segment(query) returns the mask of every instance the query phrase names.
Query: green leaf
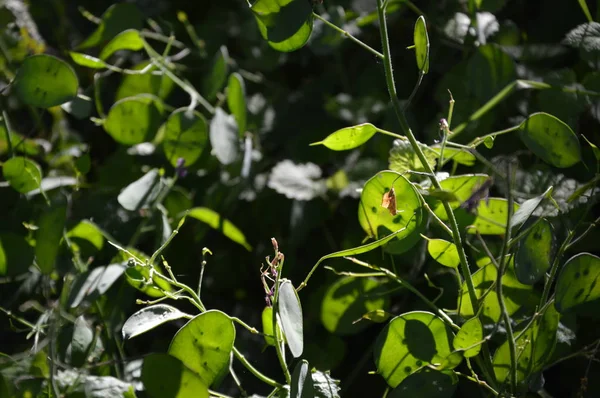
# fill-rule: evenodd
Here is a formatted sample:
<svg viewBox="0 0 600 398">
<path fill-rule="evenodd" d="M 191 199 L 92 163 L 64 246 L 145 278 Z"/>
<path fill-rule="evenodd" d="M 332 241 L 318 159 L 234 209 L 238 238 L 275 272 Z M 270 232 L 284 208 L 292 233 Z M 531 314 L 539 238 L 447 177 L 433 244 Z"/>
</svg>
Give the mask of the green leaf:
<svg viewBox="0 0 600 398">
<path fill-rule="evenodd" d="M 429 253 L 435 261 L 447 267 L 456 268 L 460 263 L 460 259 L 458 255 L 458 251 L 455 245 L 448 241 L 441 239 L 428 239 L 427 249 Z"/>
<path fill-rule="evenodd" d="M 76 118 L 80 120 L 85 119 L 89 117 L 92 111 L 92 100 L 90 97 L 80 94 L 79 94 L 72 99 L 72 100 L 61 105 L 62 109 Z M 83 156 L 78 158 L 77 161 L 81 161 L 85 156 L 90 156 L 87 154 Z"/>
<path fill-rule="evenodd" d="M 494 142 L 495 140 L 495 136 L 489 136 L 484 138 L 484 145 L 489 149 L 493 148 Z"/>
<path fill-rule="evenodd" d="M 532 285 L 542 278 L 550 266 L 553 260 L 555 248 L 555 242 L 552 225 L 548 220 L 544 219 L 531 228 L 518 244 L 518 247 L 515 256 L 515 270 L 517 278 L 521 283 Z"/>
<path fill-rule="evenodd" d="M 126 269 L 126 263 L 116 263 L 98 267 L 77 276 L 71 288 L 67 302 L 70 308 L 76 308 L 85 300 L 91 302 L 106 293 L 111 286 L 119 279 Z"/>
<path fill-rule="evenodd" d="M 424 16 L 420 15 L 415 24 L 414 31 L 414 38 L 416 61 L 418 67 L 422 74 L 427 74 L 429 70 L 429 49 L 430 45 Z"/>
<path fill-rule="evenodd" d="M 440 183 L 442 190 L 451 193 L 456 200 L 450 201 L 449 204 L 453 210 L 457 208 L 471 196 L 474 191 L 484 184 L 490 177 L 484 174 L 469 174 L 450 177 L 443 180 Z M 449 219 L 441 202 L 437 202 L 432 208 L 437 216 L 444 221 Z"/>
<path fill-rule="evenodd" d="M 277 306 L 278 312 L 278 316 L 281 322 L 281 326 L 287 343 L 293 356 L 297 358 L 301 356 L 304 348 L 303 329 L 303 321 L 301 304 L 297 292 L 290 281 L 285 279 L 281 281 L 279 288 Z"/>
<path fill-rule="evenodd" d="M 230 113 L 233 115 L 236 121 L 240 135 L 244 134 L 246 130 L 247 118 L 246 93 L 244 81 L 242 77 L 239 73 L 235 72 L 230 75 L 227 90 L 227 101 Z"/>
<path fill-rule="evenodd" d="M 258 0 L 251 7 L 258 25 L 261 35 L 269 44 L 273 48 L 278 51 L 287 52 L 294 51 L 304 46 L 310 37 L 313 27 L 312 5 L 307 0 Z"/>
<path fill-rule="evenodd" d="M 528 200 L 522 203 L 517 211 L 513 215 L 510 221 L 510 227 L 513 228 L 519 226 L 523 224 L 532 216 L 535 211 L 545 198 L 551 197 L 552 187 L 549 187 L 543 194 L 536 197 Z"/>
<path fill-rule="evenodd" d="M 596 22 L 590 22 L 579 25 L 567 34 L 563 42 L 568 45 L 577 48 L 579 48 L 587 52 L 595 52 L 600 51 L 600 23 Z"/>
<path fill-rule="evenodd" d="M 313 383 L 315 391 L 315 398 L 340 398 L 340 392 L 341 388 L 339 387 L 340 381 L 332 378 L 329 373 L 329 371 L 325 372 L 313 369 L 312 375 Z"/>
<path fill-rule="evenodd" d="M 519 129 L 521 139 L 524 143 L 535 155 L 551 165 L 560 168 L 567 168 L 581 161 L 581 151 L 579 142 L 576 135 L 568 125 L 557 118 L 547 113 L 539 112 L 531 115 L 520 124 Z"/>
<path fill-rule="evenodd" d="M 111 56 L 114 52 L 122 50 L 127 50 L 138 51 L 144 48 L 144 41 L 137 30 L 133 29 L 129 29 L 120 33 L 111 40 L 103 49 L 100 53 L 99 57 L 101 60 L 105 60 Z"/>
<path fill-rule="evenodd" d="M 467 233 L 474 234 L 478 232 L 482 235 L 500 235 L 505 233 L 507 222 L 508 224 L 508 200 L 501 198 L 488 198 L 480 201 L 476 211 L 477 216 L 473 224 L 474 228 L 469 228 Z M 518 204 L 514 203 L 513 209 L 513 214 L 517 212 L 519 208 Z"/>
<path fill-rule="evenodd" d="M 376 323 L 382 323 L 388 320 L 393 314 L 392 314 L 381 309 L 376 309 L 378 310 L 372 310 L 364 314 L 360 319 L 369 320 Z M 354 321 L 355 324 L 358 321 Z"/>
<path fill-rule="evenodd" d="M 408 171 L 425 171 L 425 167 L 421 162 L 416 153 L 409 142 L 404 140 L 395 140 L 389 155 L 389 168 L 393 171 L 400 173 L 404 173 Z M 419 143 L 422 149 L 426 159 L 430 166 L 430 167 L 434 168 L 436 164 L 436 160 L 438 156 L 438 153 L 432 150 L 428 150 L 426 146 Z"/>
<path fill-rule="evenodd" d="M 69 54 L 74 62 L 79 65 L 82 66 L 94 69 L 101 69 L 106 68 L 107 64 L 102 60 L 98 58 L 85 54 L 71 51 Z"/>
<path fill-rule="evenodd" d="M 34 255 L 33 248 L 28 244 L 24 237 L 10 232 L 0 234 L 0 276 L 12 276 L 27 273 L 29 266 L 33 263 Z"/>
<path fill-rule="evenodd" d="M 133 182 L 123 189 L 117 198 L 120 205 L 127 210 L 134 211 L 151 206 L 161 190 L 162 184 L 158 169 L 152 169 L 139 179 Z"/>
<path fill-rule="evenodd" d="M 589 253 L 580 253 L 568 259 L 561 271 L 557 280 L 556 291 L 556 300 L 555 305 L 557 310 L 562 313 L 575 309 L 578 306 L 600 298 L 600 284 L 596 283 L 600 275 L 600 258 Z"/>
<path fill-rule="evenodd" d="M 376 127 L 368 122 L 354 126 L 345 128 L 338 130 L 326 137 L 323 141 L 312 143 L 311 146 L 318 145 L 323 145 L 331 150 L 342 151 L 353 149 L 362 145 L 370 139 L 377 131 Z"/>
<path fill-rule="evenodd" d="M 126 98 L 118 101 L 111 107 L 103 125 L 104 129 L 119 143 L 126 145 L 133 145 L 141 143 L 149 139 L 150 134 L 154 134 L 158 129 L 161 115 L 159 110 L 156 105 L 156 98 L 151 95 L 137 95 L 139 96 Z"/>
<path fill-rule="evenodd" d="M 165 304 L 156 304 L 143 308 L 132 315 L 124 322 L 122 329 L 122 334 L 124 339 L 129 339 L 144 333 L 164 323 L 185 317 L 187 315 L 176 308 Z"/>
<path fill-rule="evenodd" d="M 43 274 L 50 274 L 54 269 L 54 265 L 60 246 L 60 242 L 62 238 L 63 230 L 66 219 L 66 206 L 56 206 L 43 212 L 38 221 L 38 229 L 36 235 L 36 243 L 35 250 L 36 262 Z"/>
<path fill-rule="evenodd" d="M 412 374 L 405 379 L 394 389 L 388 394 L 388 398 L 403 398 L 407 397 L 416 398 L 448 398 L 453 397 L 458 384 L 457 377 L 451 373 L 441 372 L 436 370 L 425 368 L 416 373 Z"/>
<path fill-rule="evenodd" d="M 249 251 L 253 249 L 248 243 L 243 233 L 231 222 L 212 210 L 204 207 L 197 207 L 189 210 L 188 216 L 196 219 L 207 224 L 214 229 L 219 231 L 229 239 L 241 245 Z"/>
<path fill-rule="evenodd" d="M 374 350 L 374 357 L 377 370 L 391 387 L 396 388 L 405 378 L 431 364 L 439 364 L 452 354 L 451 343 L 453 336 L 451 329 L 438 317 L 431 313 L 422 311 L 414 311 L 396 317 L 386 326 L 376 339 Z"/>
<path fill-rule="evenodd" d="M 144 385 L 146 393 L 152 398 L 187 398 L 191 397 L 204 398 L 209 398 L 208 386 L 180 360 L 168 354 L 150 354 L 144 358 L 142 369 L 141 379 Z"/>
<path fill-rule="evenodd" d="M 263 309 L 262 316 L 262 322 L 264 338 L 267 345 L 275 346 L 275 341 L 273 337 L 274 336 L 273 327 L 273 308 L 268 306 Z"/>
<path fill-rule="evenodd" d="M 467 166 L 471 166 L 475 165 L 476 161 L 476 156 L 464 149 L 460 148 L 452 148 L 446 146 L 443 151 L 444 155 L 444 163 L 451 160 L 463 165 Z M 441 153 L 441 145 L 437 144 L 423 148 L 427 148 L 427 152 L 434 151 L 437 155 L 438 160 Z"/>
<path fill-rule="evenodd" d="M 483 307 L 483 315 L 494 322 L 498 322 L 501 316 L 501 312 L 495 288 L 495 284 L 498 278 L 497 270 L 494 264 L 489 263 L 472 274 L 472 278 L 477 298 L 480 299 L 485 293 L 485 297 L 480 305 Z M 534 299 L 532 295 L 532 287 L 521 283 L 516 278 L 513 264 L 511 263 L 502 278 L 504 298 L 508 314 L 511 315 L 524 305 Z M 474 314 L 466 284 L 464 281 L 461 288 L 461 294 L 458 299 L 458 308 L 460 316 L 464 318 L 472 318 Z"/>
<path fill-rule="evenodd" d="M 514 82 L 517 77 L 515 63 L 511 57 L 498 46 L 494 44 L 486 44 L 478 47 L 474 54 L 468 61 L 465 75 L 459 84 L 467 86 L 472 96 L 476 98 L 479 106 L 496 96 L 500 91 L 508 85 Z"/>
<path fill-rule="evenodd" d="M 202 85 L 202 91 L 209 101 L 214 100 L 219 92 L 227 81 L 228 67 L 230 61 L 228 51 L 225 46 L 221 46 L 213 58 L 211 71 L 205 78 Z"/>
<path fill-rule="evenodd" d="M 153 65 L 143 74 L 129 74 L 123 75 L 121 84 L 117 90 L 115 102 L 125 98 L 135 96 L 139 94 L 150 94 L 162 99 L 166 99 L 171 92 L 174 86 L 174 81 L 164 74 L 158 75 L 152 73 L 157 71 Z M 145 69 L 151 62 L 146 60 L 130 68 L 137 71 Z"/>
<path fill-rule="evenodd" d="M 557 335 L 557 331 L 560 319 L 560 315 L 551 304 L 540 317 L 533 321 L 528 329 L 519 332 L 520 337 L 515 340 L 517 359 L 517 383 L 523 381 L 529 376 L 543 369 L 553 352 L 556 343 Z M 496 351 L 493 359 L 494 371 L 497 381 L 501 383 L 510 379 L 510 370 L 511 366 L 510 353 L 510 348 L 508 342 L 504 342 Z"/>
<path fill-rule="evenodd" d="M 464 350 L 464 356 L 468 358 L 473 357 L 478 355 L 481 349 L 481 344 L 483 344 L 483 328 L 481 322 L 478 317 L 472 317 L 463 324 L 453 340 L 453 345 L 456 350 Z"/>
<path fill-rule="evenodd" d="M 292 378 L 290 387 L 290 398 L 315 398 L 315 393 L 310 369 L 308 361 L 303 360 L 297 364 L 292 374 Z"/>
<path fill-rule="evenodd" d="M 401 253 L 409 249 L 419 241 L 422 225 L 424 221 L 422 203 L 419 195 L 414 187 L 405 177 L 398 173 L 390 171 L 382 171 L 367 181 L 362 191 L 358 214 L 359 222 L 364 231 L 371 237 L 378 239 L 398 230 L 403 229 L 386 247 L 387 251 L 397 254 Z M 397 215 L 392 215 L 389 209 L 382 206 L 383 196 L 393 188 L 395 192 Z"/>
<path fill-rule="evenodd" d="M 111 6 L 105 11 L 101 18 L 101 22 L 93 33 L 83 42 L 77 46 L 78 50 L 96 46 L 99 44 L 107 42 L 120 33 L 128 29 L 136 29 L 138 30 L 143 28 L 143 17 L 139 10 L 134 4 L 128 3 L 119 3 Z"/>
<path fill-rule="evenodd" d="M 76 75 L 72 68 L 65 62 L 53 56 L 45 54 L 40 54 L 31 56 L 25 59 L 18 70 L 12 85 L 18 97 L 25 103 L 32 106 L 44 108 L 48 108 L 66 103 L 74 98 L 77 94 L 78 87 L 79 83 Z"/>
<path fill-rule="evenodd" d="M 103 248 L 104 242 L 104 238 L 102 233 L 96 225 L 88 220 L 84 220 L 80 222 L 67 233 L 67 237 L 73 240 L 83 240 L 90 243 L 95 249 L 99 251 Z"/>
<path fill-rule="evenodd" d="M 88 354 L 93 357 L 99 358 L 103 350 L 104 350 L 100 339 L 98 339 L 94 342 L 94 332 L 83 316 L 79 316 L 75 321 L 72 338 L 68 351 L 70 354 L 70 363 L 74 366 L 83 366 L 88 360 Z M 90 346 L 94 343 L 94 347 Z"/>
<path fill-rule="evenodd" d="M 387 310 L 389 306 L 389 301 L 385 295 L 376 293 L 383 293 L 385 285 L 375 279 L 369 278 L 357 278 L 348 276 L 339 279 L 327 289 L 321 305 L 321 320 L 324 326 L 329 332 L 344 335 L 357 334 L 371 325 L 365 322 L 356 323 L 356 320 L 361 318 L 367 313 L 379 310 Z"/>
<path fill-rule="evenodd" d="M 163 147 L 165 154 L 171 165 L 176 166 L 179 158 L 186 160 L 184 164 L 187 168 L 192 165 L 198 160 L 207 144 L 208 138 L 208 126 L 206 121 L 200 113 L 196 112 L 190 112 L 185 108 L 180 108 L 172 113 L 167 120 L 162 126 L 159 134 L 163 135 Z"/>
<path fill-rule="evenodd" d="M 35 162 L 23 157 L 16 156 L 3 163 L 3 175 L 5 180 L 9 183 L 12 188 L 21 193 L 26 193 L 40 187 L 42 176 L 41 169 Z"/>
<path fill-rule="evenodd" d="M 224 165 L 229 165 L 237 160 L 239 156 L 240 148 L 238 132 L 238 127 L 233 117 L 229 115 L 220 108 L 216 107 L 214 116 L 210 123 L 210 140 L 213 151 L 218 160 Z"/>
<path fill-rule="evenodd" d="M 131 286 L 151 297 L 162 297 L 166 295 L 163 291 L 169 292 L 174 290 L 168 283 L 156 276 L 150 277 L 150 266 L 136 265 L 132 267 L 128 267 L 125 271 L 126 279 Z M 158 272 L 156 266 L 154 266 L 155 272 Z"/>
<path fill-rule="evenodd" d="M 225 313 L 215 310 L 210 310 L 195 317 L 180 329 L 174 337 L 168 350 L 169 354 L 181 360 L 183 364 L 199 376 L 207 386 L 211 385 L 223 370 L 228 367 L 231 353 L 235 338 L 235 328 L 231 319 Z"/>
</svg>

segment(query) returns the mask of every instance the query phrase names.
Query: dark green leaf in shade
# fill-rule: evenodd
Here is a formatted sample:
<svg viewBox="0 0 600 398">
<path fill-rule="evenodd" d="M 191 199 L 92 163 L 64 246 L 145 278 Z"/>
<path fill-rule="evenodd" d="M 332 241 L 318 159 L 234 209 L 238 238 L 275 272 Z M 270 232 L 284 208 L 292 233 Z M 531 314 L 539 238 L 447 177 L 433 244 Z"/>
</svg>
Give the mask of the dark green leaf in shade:
<svg viewBox="0 0 600 398">
<path fill-rule="evenodd" d="M 151 95 L 138 95 L 138 96 L 126 98 L 118 101 L 111 107 L 103 125 L 104 129 L 119 143 L 125 145 L 133 145 L 141 143 L 152 138 L 159 126 L 160 120 L 160 112 L 157 106 L 157 99 Z"/>
<path fill-rule="evenodd" d="M 76 47 L 79 50 L 96 46 L 100 44 L 105 43 L 112 39 L 120 33 L 128 29 L 135 29 L 140 30 L 143 26 L 143 16 L 137 7 L 131 3 L 119 3 L 110 6 L 104 13 L 101 18 L 101 22 L 93 33 L 89 37 Z"/>
<path fill-rule="evenodd" d="M 518 247 L 515 256 L 515 270 L 518 280 L 522 283 L 532 285 L 541 279 L 549 268 L 554 258 L 555 246 L 555 238 L 552 225 L 548 220 L 543 219 L 530 229 L 527 233 L 518 243 Z"/>
<path fill-rule="evenodd" d="M 59 250 L 66 218 L 66 206 L 58 205 L 44 211 L 41 215 L 37 223 L 38 229 L 36 235 L 36 243 L 35 250 L 36 262 L 43 274 L 50 274 L 54 269 L 54 264 Z"/>
<path fill-rule="evenodd" d="M 144 358 L 142 369 L 141 380 L 144 385 L 146 393 L 152 398 L 208 398 L 209 394 L 208 387 L 202 379 L 191 370 L 180 360 L 168 354 L 160 354 L 154 353 Z"/>
<path fill-rule="evenodd" d="M 163 147 L 165 154 L 171 165 L 176 166 L 180 158 L 185 161 L 184 165 L 187 167 L 191 166 L 198 160 L 206 146 L 208 141 L 208 126 L 206 121 L 200 113 L 190 111 L 185 108 L 180 108 L 172 113 L 160 129 L 163 140 Z"/>
<path fill-rule="evenodd" d="M 33 161 L 23 157 L 17 156 L 6 161 L 2 166 L 4 179 L 9 183 L 12 188 L 21 193 L 26 193 L 40 187 L 42 176 L 40 167 Z"/>
</svg>

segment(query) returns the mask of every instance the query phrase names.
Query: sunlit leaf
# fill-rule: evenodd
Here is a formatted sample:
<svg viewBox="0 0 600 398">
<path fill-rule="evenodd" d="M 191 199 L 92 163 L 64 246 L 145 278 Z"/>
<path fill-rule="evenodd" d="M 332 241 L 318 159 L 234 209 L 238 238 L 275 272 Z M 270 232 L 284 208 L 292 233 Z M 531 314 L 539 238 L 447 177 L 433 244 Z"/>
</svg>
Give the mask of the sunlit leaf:
<svg viewBox="0 0 600 398">
<path fill-rule="evenodd" d="M 160 119 L 160 112 L 156 106 L 156 102 L 154 97 L 150 95 L 139 95 L 139 96 L 127 98 L 117 101 L 111 108 L 103 125 L 104 129 L 119 143 L 126 145 L 135 145 L 145 141 L 158 130 Z"/>
<path fill-rule="evenodd" d="M 111 40 L 103 49 L 100 53 L 99 57 L 101 60 L 105 60 L 111 56 L 114 52 L 122 50 L 129 50 L 136 51 L 141 50 L 144 46 L 144 41 L 137 30 L 130 29 L 120 33 Z"/>
<path fill-rule="evenodd" d="M 4 179 L 9 183 L 12 188 L 21 193 L 26 193 L 40 187 L 42 176 L 40 167 L 35 162 L 23 157 L 16 156 L 3 163 L 2 167 Z"/>
<path fill-rule="evenodd" d="M 328 288 L 323 299 L 321 307 L 321 320 L 326 329 L 330 332 L 342 335 L 357 334 L 372 324 L 365 322 L 360 322 L 356 323 L 356 320 L 361 318 L 366 314 L 375 311 L 387 310 L 389 305 L 389 301 L 383 293 L 387 288 L 375 279 L 367 278 L 343 277 L 338 280 Z"/>
<path fill-rule="evenodd" d="M 339 387 L 340 381 L 332 378 L 330 375 L 329 371 L 325 372 L 313 369 L 312 374 L 313 384 L 315 391 L 315 398 L 340 398 L 340 394 L 341 388 Z"/>
<path fill-rule="evenodd" d="M 185 317 L 187 316 L 176 308 L 165 304 L 156 304 L 143 308 L 132 315 L 124 322 L 122 329 L 122 334 L 124 339 L 129 339 L 144 333 L 157 327 L 158 326 L 170 321 Z"/>
<path fill-rule="evenodd" d="M 78 87 L 79 83 L 76 75 L 72 68 L 65 62 L 53 56 L 45 54 L 41 54 L 28 57 L 22 63 L 12 84 L 17 96 L 24 102 L 29 105 L 44 108 L 48 108 L 66 103 L 74 98 L 77 94 Z"/>
<path fill-rule="evenodd" d="M 483 344 L 483 327 L 478 317 L 472 317 L 463 324 L 453 340 L 453 345 L 456 350 L 464 350 L 464 356 L 468 358 L 478 355 L 481 349 L 481 344 Z"/>
<path fill-rule="evenodd" d="M 469 174 L 467 175 L 453 176 L 445 179 L 440 182 L 441 188 L 454 196 L 455 200 L 449 202 L 450 207 L 453 209 L 460 207 L 471 195 L 489 179 L 489 176 L 484 174 Z M 448 218 L 447 214 L 441 202 L 437 202 L 432 208 L 435 214 L 443 220 L 447 220 Z"/>
<path fill-rule="evenodd" d="M 345 128 L 338 130 L 326 137 L 323 141 L 313 143 L 310 145 L 323 145 L 329 149 L 337 151 L 342 151 L 356 148 L 362 145 L 370 139 L 377 131 L 376 127 L 369 123 L 364 123 L 354 126 Z"/>
<path fill-rule="evenodd" d="M 311 372 L 308 361 L 302 360 L 296 365 L 292 374 L 292 379 L 290 389 L 290 398 L 314 398 L 315 394 Z"/>
<path fill-rule="evenodd" d="M 374 350 L 374 358 L 378 373 L 385 379 L 389 386 L 395 388 L 405 379 L 412 374 L 417 372 L 430 364 L 439 364 L 452 354 L 452 341 L 453 335 L 451 329 L 439 318 L 432 313 L 421 311 L 414 311 L 396 317 L 386 326 L 376 339 Z"/>
<path fill-rule="evenodd" d="M 156 67 L 152 66 L 143 74 L 129 74 L 123 75 L 121 83 L 117 90 L 115 101 L 141 94 L 150 94 L 162 99 L 167 98 L 174 86 L 174 81 L 165 75 L 158 75 L 151 73 L 156 71 Z M 131 68 L 132 70 L 141 71 L 148 67 L 151 61 L 144 61 Z"/>
<path fill-rule="evenodd" d="M 139 179 L 133 182 L 123 189 L 123 191 L 119 194 L 117 199 L 120 205 L 127 210 L 132 211 L 136 211 L 142 208 L 150 206 L 156 198 L 161 190 L 163 184 L 158 169 L 152 169 Z"/>
<path fill-rule="evenodd" d="M 568 33 L 564 39 L 564 43 L 575 48 L 580 48 L 588 52 L 600 51 L 600 23 L 596 22 L 590 22 L 579 25 Z"/>
<path fill-rule="evenodd" d="M 429 239 L 428 242 L 427 249 L 432 258 L 439 263 L 447 267 L 456 268 L 460 264 L 460 260 L 456 246 L 452 243 L 448 241 L 441 239 Z"/>
<path fill-rule="evenodd" d="M 393 146 L 390 150 L 389 157 L 389 166 L 390 170 L 400 173 L 404 173 L 408 171 L 419 171 L 421 172 L 425 171 L 425 167 L 421 162 L 416 153 L 409 142 L 404 140 L 395 140 Z M 428 164 L 433 168 L 435 167 L 438 153 L 432 150 L 428 150 L 423 144 L 420 144 Z"/>
<path fill-rule="evenodd" d="M 468 233 L 474 234 L 478 232 L 482 235 L 500 235 L 505 233 L 507 222 L 508 224 L 508 203 L 506 199 L 500 198 L 488 198 L 480 201 L 476 211 L 477 216 L 473 224 L 473 228 L 469 228 Z M 519 209 L 519 204 L 513 203 L 514 208 L 513 213 Z"/>
<path fill-rule="evenodd" d="M 297 358 L 301 356 L 304 348 L 303 321 L 301 304 L 297 293 L 292 283 L 288 280 L 283 280 L 279 287 L 277 308 L 279 318 L 281 322 L 281 326 L 288 345 L 293 356 Z"/>
<path fill-rule="evenodd" d="M 78 275 L 73 284 L 67 301 L 70 308 L 77 308 L 84 300 L 89 301 L 94 300 L 108 291 L 108 290 L 121 276 L 125 271 L 126 267 L 126 263 L 116 263 L 103 266 L 97 267 L 85 273 Z"/>
<path fill-rule="evenodd" d="M 208 387 L 204 381 L 184 364 L 182 361 L 168 354 L 163 354 L 153 353 L 144 358 L 141 375 L 141 380 L 144 384 L 145 392 L 152 398 L 186 398 L 190 397 L 205 398 L 209 397 Z"/>
<path fill-rule="evenodd" d="M 88 242 L 97 250 L 102 250 L 104 243 L 104 238 L 102 233 L 94 223 L 92 223 L 87 220 L 84 220 L 80 222 L 67 233 L 67 237 L 73 240 L 84 240 Z"/>
<path fill-rule="evenodd" d="M 581 154 L 580 145 L 576 135 L 567 124 L 555 117 L 547 113 L 539 112 L 531 115 L 519 125 L 520 135 L 521 139 L 530 150 L 537 156 L 546 162 L 556 167 L 565 168 L 572 166 L 581 160 Z"/>
<path fill-rule="evenodd" d="M 600 284 L 596 283 L 600 275 L 600 258 L 589 253 L 580 253 L 567 260 L 562 269 L 557 280 L 556 291 L 556 300 L 555 305 L 557 310 L 562 313 L 575 309 L 578 306 L 600 298 Z"/>
<path fill-rule="evenodd" d="M 555 240 L 552 226 L 550 222 L 545 219 L 543 219 L 533 227 L 527 233 L 518 244 L 518 247 L 515 256 L 515 270 L 518 280 L 522 283 L 529 284 L 533 284 L 540 280 L 545 274 L 554 259 L 555 245 Z"/>
<path fill-rule="evenodd" d="M 290 199 L 301 200 L 310 200 L 325 193 L 326 189 L 325 181 L 320 178 L 322 174 L 320 167 L 313 163 L 301 164 L 296 164 L 290 160 L 283 160 L 273 167 L 268 182 L 268 187 L 271 188 Z"/>
<path fill-rule="evenodd" d="M 35 248 L 36 262 L 43 274 L 50 274 L 54 269 L 54 265 L 60 246 L 60 242 L 62 238 L 64 225 L 66 220 L 66 212 L 67 210 L 65 206 L 55 206 L 50 209 L 43 212 L 40 217 L 37 224 L 38 228 L 36 235 L 36 244 Z"/>
<path fill-rule="evenodd" d="M 210 227 L 219 231 L 229 239 L 241 245 L 249 251 L 253 249 L 248 243 L 243 233 L 232 223 L 214 211 L 210 209 L 202 207 L 197 207 L 189 210 L 188 216 L 198 220 L 209 225 Z"/>
<path fill-rule="evenodd" d="M 457 148 L 453 148 L 446 146 L 443 151 L 444 157 L 444 162 L 451 160 L 463 165 L 467 166 L 471 166 L 475 165 L 476 161 L 476 157 L 471 153 L 465 149 Z M 434 151 L 438 156 L 438 160 L 441 153 L 441 145 L 437 144 L 428 147 L 428 151 Z"/>
<path fill-rule="evenodd" d="M 275 345 L 275 341 L 273 337 L 274 336 L 273 327 L 273 308 L 268 306 L 264 308 L 261 316 L 262 320 L 263 332 L 265 341 L 267 345 L 273 346 Z"/>
<path fill-rule="evenodd" d="M 364 231 L 371 237 L 378 239 L 404 228 L 386 247 L 389 252 L 400 253 L 409 249 L 418 242 L 424 217 L 421 200 L 413 185 L 401 174 L 390 171 L 383 171 L 371 178 L 365 185 L 361 194 L 358 215 L 359 222 Z M 382 198 L 394 187 L 397 215 L 392 215 L 388 208 L 382 207 Z"/>
<path fill-rule="evenodd" d="M 176 166 L 179 159 L 183 159 L 186 167 L 193 165 L 201 155 L 208 142 L 208 126 L 206 121 L 200 113 L 196 112 L 190 112 L 185 108 L 180 108 L 172 113 L 160 129 L 163 139 L 163 146 L 165 154 L 171 165 Z"/>
<path fill-rule="evenodd" d="M 195 317 L 180 329 L 174 337 L 168 350 L 169 354 L 182 361 L 184 365 L 200 376 L 206 385 L 210 386 L 224 369 L 228 367 L 231 353 L 235 338 L 235 328 L 229 316 L 217 310 L 210 310 Z"/>
<path fill-rule="evenodd" d="M 422 73 L 427 74 L 429 70 L 429 48 L 430 46 L 425 19 L 421 14 L 417 20 L 415 24 L 414 31 L 414 39 L 415 51 L 417 66 Z"/>
<path fill-rule="evenodd" d="M 304 46 L 310 37 L 313 27 L 313 22 L 312 7 L 309 1 L 303 0 L 259 0 L 250 6 L 258 25 L 259 30 L 263 38 L 268 42 L 270 46 L 276 50 L 286 52 L 294 51 Z"/>
<path fill-rule="evenodd" d="M 79 65 L 82 66 L 94 69 L 101 69 L 106 68 L 106 63 L 102 60 L 93 56 L 81 53 L 71 51 L 69 54 L 74 62 Z"/>
<path fill-rule="evenodd" d="M 243 78 L 239 73 L 235 72 L 230 75 L 227 90 L 227 100 L 229 111 L 235 118 L 238 128 L 239 133 L 242 134 L 246 131 L 247 117 L 246 94 L 245 84 Z"/>
<path fill-rule="evenodd" d="M 210 123 L 210 141 L 214 154 L 223 165 L 228 165 L 234 162 L 238 159 L 240 151 L 240 145 L 237 125 L 233 117 L 224 112 L 221 108 L 216 108 L 215 113 Z"/>
</svg>

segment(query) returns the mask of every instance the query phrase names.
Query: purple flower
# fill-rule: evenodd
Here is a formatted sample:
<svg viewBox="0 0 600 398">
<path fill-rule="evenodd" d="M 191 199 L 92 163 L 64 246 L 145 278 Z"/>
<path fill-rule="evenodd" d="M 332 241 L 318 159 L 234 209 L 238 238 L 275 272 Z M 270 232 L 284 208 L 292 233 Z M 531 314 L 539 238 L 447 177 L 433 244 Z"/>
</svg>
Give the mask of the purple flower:
<svg viewBox="0 0 600 398">
<path fill-rule="evenodd" d="M 187 174 L 187 169 L 184 167 L 185 163 L 185 159 L 184 159 L 180 157 L 177 160 L 175 168 L 177 176 L 180 178 L 182 178 L 186 176 Z"/>
</svg>

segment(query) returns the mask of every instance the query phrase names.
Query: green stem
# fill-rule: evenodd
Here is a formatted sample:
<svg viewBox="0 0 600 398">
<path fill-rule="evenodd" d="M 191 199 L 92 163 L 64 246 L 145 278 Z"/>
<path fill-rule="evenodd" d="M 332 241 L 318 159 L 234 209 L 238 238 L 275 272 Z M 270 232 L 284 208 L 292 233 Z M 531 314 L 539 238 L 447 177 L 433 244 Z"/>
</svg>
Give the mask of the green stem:
<svg viewBox="0 0 600 398">
<path fill-rule="evenodd" d="M 8 115 L 5 110 L 2 110 L 2 117 L 4 122 L 5 128 L 5 132 L 7 144 L 7 151 L 10 157 L 14 156 L 12 144 L 10 136 L 11 127 L 9 122 Z"/>
<path fill-rule="evenodd" d="M 342 29 L 320 16 L 320 15 L 313 12 L 313 16 L 318 19 L 322 21 L 325 25 L 338 32 L 344 36 L 348 38 L 360 46 L 373 54 L 379 58 L 382 59 L 385 57 L 380 53 L 371 47 L 355 37 L 345 30 Z"/>
<path fill-rule="evenodd" d="M 430 179 L 433 185 L 436 189 L 441 190 L 441 186 L 439 182 L 436 178 L 409 126 L 400 104 L 395 87 L 386 20 L 385 15 L 385 10 L 383 6 L 383 0 L 377 0 L 378 6 L 378 15 L 380 24 L 380 32 L 384 57 L 383 61 L 387 86 L 392 103 L 398 120 L 403 131 L 409 140 L 413 149 L 424 167 L 426 172 L 430 174 Z M 447 214 L 453 234 L 453 239 L 458 251 L 462 274 L 467 286 L 469 296 L 475 313 L 477 313 L 479 304 L 477 298 L 467 258 L 462 241 L 458 224 L 449 202 L 443 199 L 442 203 Z M 494 381 L 491 360 L 488 355 L 484 355 L 485 366 L 483 369 L 490 381 Z"/>
<path fill-rule="evenodd" d="M 284 373 L 287 384 L 291 384 L 291 375 L 285 360 L 282 345 L 285 349 L 283 337 L 278 326 L 277 318 L 279 306 L 279 292 L 280 278 L 282 273 L 284 260 L 281 259 L 277 268 L 277 274 L 274 286 L 274 295 L 272 317 L 272 325 L 275 342 L 276 353 L 282 369 Z M 279 257 L 279 253 L 276 251 L 274 261 L 278 261 Z"/>
<path fill-rule="evenodd" d="M 243 354 L 240 353 L 238 349 L 234 346 L 232 350 L 237 359 L 256 377 L 263 382 L 273 387 L 278 388 L 284 387 L 279 383 L 268 377 L 264 375 L 250 364 Z"/>
<path fill-rule="evenodd" d="M 509 243 L 511 236 L 511 230 L 510 223 L 513 213 L 513 195 L 512 197 L 510 178 L 511 172 L 509 163 L 507 174 L 508 178 L 507 183 L 507 200 L 508 204 L 507 215 L 506 230 L 501 251 L 498 267 L 498 274 L 496 286 L 496 292 L 503 320 L 505 325 L 510 356 L 510 374 L 511 392 L 515 394 L 517 383 L 517 358 L 516 345 L 512 328 L 510 316 L 509 316 L 504 299 L 502 279 L 506 271 L 508 265 L 507 256 Z"/>
</svg>

